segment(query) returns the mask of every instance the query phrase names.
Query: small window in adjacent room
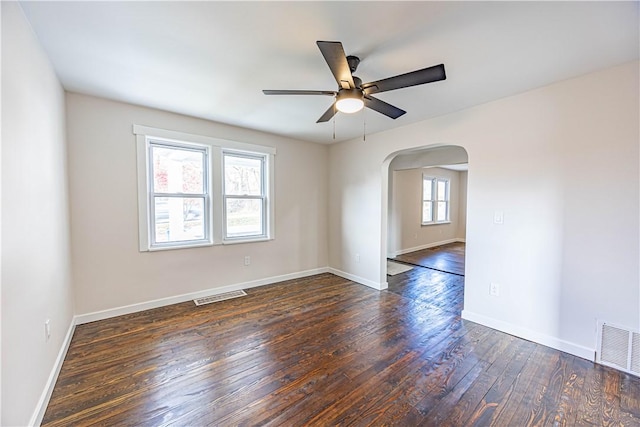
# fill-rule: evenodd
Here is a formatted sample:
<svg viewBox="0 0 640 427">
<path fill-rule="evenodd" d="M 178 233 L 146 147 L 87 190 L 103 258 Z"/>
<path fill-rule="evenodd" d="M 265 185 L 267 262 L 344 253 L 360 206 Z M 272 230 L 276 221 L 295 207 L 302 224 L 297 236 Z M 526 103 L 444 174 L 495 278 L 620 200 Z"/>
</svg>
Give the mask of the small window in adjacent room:
<svg viewBox="0 0 640 427">
<path fill-rule="evenodd" d="M 449 211 L 450 211 L 449 190 L 449 180 L 440 178 L 423 175 L 422 210 L 422 224 L 424 225 L 449 222 L 450 218 Z"/>
<path fill-rule="evenodd" d="M 266 238 L 266 207 L 267 200 L 265 192 L 265 166 L 266 156 L 231 152 L 223 152 L 224 174 L 224 213 L 225 217 L 224 238 L 227 240 L 243 238 Z"/>
</svg>

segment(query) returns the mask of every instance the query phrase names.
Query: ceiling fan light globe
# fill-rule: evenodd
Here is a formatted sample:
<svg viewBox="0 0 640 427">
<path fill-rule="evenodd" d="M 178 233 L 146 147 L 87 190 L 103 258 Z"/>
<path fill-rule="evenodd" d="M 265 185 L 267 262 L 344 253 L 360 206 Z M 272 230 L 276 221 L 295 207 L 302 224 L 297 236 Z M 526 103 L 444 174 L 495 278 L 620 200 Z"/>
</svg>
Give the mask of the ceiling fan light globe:
<svg viewBox="0 0 640 427">
<path fill-rule="evenodd" d="M 364 103 L 362 99 L 356 98 L 350 98 L 341 98 L 336 101 L 336 107 L 338 111 L 345 113 L 354 113 L 360 111 L 364 107 Z"/>
</svg>

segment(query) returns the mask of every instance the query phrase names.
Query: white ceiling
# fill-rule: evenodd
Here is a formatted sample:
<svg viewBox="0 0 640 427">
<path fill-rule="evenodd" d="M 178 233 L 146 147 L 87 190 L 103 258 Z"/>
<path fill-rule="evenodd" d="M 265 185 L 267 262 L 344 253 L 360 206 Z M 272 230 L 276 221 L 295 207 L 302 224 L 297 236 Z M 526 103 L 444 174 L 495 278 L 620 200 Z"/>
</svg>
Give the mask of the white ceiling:
<svg viewBox="0 0 640 427">
<path fill-rule="evenodd" d="M 468 164 L 464 163 L 466 164 L 462 164 L 442 165 L 437 167 L 441 168 L 459 172 L 464 171 L 468 171 Z M 429 167 L 424 168 L 428 170 Z"/>
<path fill-rule="evenodd" d="M 639 2 L 398 2 L 21 2 L 23 8 L 66 90 L 157 108 L 309 141 L 332 143 L 335 124 L 336 141 L 362 136 L 366 121 L 366 133 L 378 132 L 477 105 L 572 77 L 639 58 Z M 362 61 L 356 73 L 365 83 L 442 63 L 446 66 L 447 80 L 375 95 L 408 112 L 395 121 L 370 110 L 350 115 L 339 113 L 334 122 L 314 123 L 333 101 L 327 96 L 263 96 L 261 89 L 337 90 L 336 83 L 316 45 L 316 40 L 341 41 L 347 54 L 358 55 Z"/>
</svg>

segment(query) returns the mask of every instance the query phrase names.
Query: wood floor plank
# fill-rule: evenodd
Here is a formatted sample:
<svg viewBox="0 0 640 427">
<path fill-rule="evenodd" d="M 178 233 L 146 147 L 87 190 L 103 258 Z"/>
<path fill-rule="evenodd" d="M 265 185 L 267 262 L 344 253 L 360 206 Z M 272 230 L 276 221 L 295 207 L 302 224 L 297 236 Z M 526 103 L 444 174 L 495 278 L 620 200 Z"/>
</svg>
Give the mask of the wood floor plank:
<svg viewBox="0 0 640 427">
<path fill-rule="evenodd" d="M 635 397 L 640 395 L 640 382 L 634 377 L 625 373 L 621 379 L 621 384 L 620 395 L 621 403 L 620 401 L 621 410 L 637 419 L 640 419 L 640 400 Z"/>
<path fill-rule="evenodd" d="M 582 410 L 575 421 L 579 425 L 603 425 L 601 410 L 604 390 L 603 389 L 606 371 L 595 365 L 585 379 L 582 392 Z"/>
<path fill-rule="evenodd" d="M 497 341 L 483 343 L 488 345 L 488 349 L 481 353 L 478 362 L 473 365 L 473 358 L 465 361 L 468 367 L 460 369 L 460 374 L 465 376 L 464 378 L 453 376 L 453 381 L 443 381 L 437 393 L 429 395 L 416 405 L 419 411 L 430 420 L 426 424 L 434 422 L 438 425 L 461 425 L 464 420 L 470 416 L 469 410 L 473 410 L 495 380 L 498 374 L 504 369 L 504 364 L 495 362 L 511 357 L 504 355 L 513 353 L 518 343 L 513 337 L 496 333 Z M 461 381 L 466 378 L 468 373 L 477 368 L 478 364 L 483 367 L 483 371 L 479 377 L 474 380 L 473 384 L 468 386 Z M 453 408 L 447 405 L 453 399 L 457 399 Z M 458 397 L 461 392 L 464 393 Z"/>
<path fill-rule="evenodd" d="M 544 397 L 548 387 L 548 382 L 551 375 L 559 361 L 560 357 L 560 352 L 554 351 L 545 347 L 538 346 L 539 351 L 532 363 L 534 370 L 528 383 L 526 388 L 522 391 L 522 397 L 518 405 L 518 409 L 513 416 L 508 422 L 512 425 L 539 425 L 540 421 L 545 419 L 547 415 L 547 407 L 544 401 Z M 521 410 L 522 407 L 527 407 L 526 411 Z M 539 355 L 545 356 L 539 358 Z"/>
<path fill-rule="evenodd" d="M 420 426 L 440 426 L 456 406 L 461 398 L 478 379 L 490 364 L 485 361 L 480 361 L 462 378 L 450 392 L 444 395 L 441 399 L 437 400 L 433 406 L 420 410 L 424 417 L 423 421 Z"/>
<path fill-rule="evenodd" d="M 447 425 L 489 425 L 494 410 L 504 398 L 504 394 L 514 382 L 515 377 L 520 371 L 533 350 L 533 344 L 519 340 L 511 337 L 509 344 L 498 357 L 494 357 L 491 365 L 464 395 L 442 424 Z"/>
<path fill-rule="evenodd" d="M 601 411 L 602 415 L 602 425 L 606 427 L 613 426 L 617 426 L 640 425 L 639 421 L 632 416 L 621 409 L 621 378 L 623 374 L 617 371 L 610 371 L 609 375 L 605 375 L 603 388 L 604 394 Z"/>
<path fill-rule="evenodd" d="M 588 371 L 590 363 L 585 360 L 575 357 L 571 359 L 570 371 L 565 379 L 560 395 L 557 398 L 558 400 L 555 414 L 549 420 L 546 425 L 563 426 L 572 426 L 576 424 L 576 420 L 581 402 L 580 396 L 583 390 L 584 380 Z"/>
<path fill-rule="evenodd" d="M 535 345 L 533 352 L 514 381 L 508 392 L 501 401 L 499 406 L 491 421 L 491 425 L 501 426 L 504 425 L 511 425 L 513 417 L 520 418 L 521 423 L 525 422 L 533 408 L 531 390 L 535 388 L 540 382 L 545 382 L 541 376 L 548 360 L 552 362 L 554 351 L 546 347 L 539 345 Z"/>
<path fill-rule="evenodd" d="M 502 410 L 508 401 L 515 387 L 515 384 L 525 365 L 531 356 L 535 347 L 533 343 L 526 341 L 517 340 L 517 345 L 514 352 L 509 352 L 504 359 L 510 358 L 502 373 L 496 379 L 493 385 L 481 399 L 473 411 L 465 421 L 465 425 L 474 426 L 482 426 L 491 425 L 494 419 Z"/>
</svg>

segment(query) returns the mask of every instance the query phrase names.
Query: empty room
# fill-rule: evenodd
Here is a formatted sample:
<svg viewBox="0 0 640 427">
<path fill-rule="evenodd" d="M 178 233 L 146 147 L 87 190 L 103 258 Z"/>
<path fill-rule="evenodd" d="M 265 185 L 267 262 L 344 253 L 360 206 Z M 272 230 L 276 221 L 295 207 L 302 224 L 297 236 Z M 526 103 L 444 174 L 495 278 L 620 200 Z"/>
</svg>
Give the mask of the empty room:
<svg viewBox="0 0 640 427">
<path fill-rule="evenodd" d="M 415 1 L 164 2 L 2 1 L 1 6 L 0 289 L 0 425 L 5 426 L 234 426 L 238 425 L 563 426 L 640 426 L 640 2 L 459 2 Z"/>
</svg>

